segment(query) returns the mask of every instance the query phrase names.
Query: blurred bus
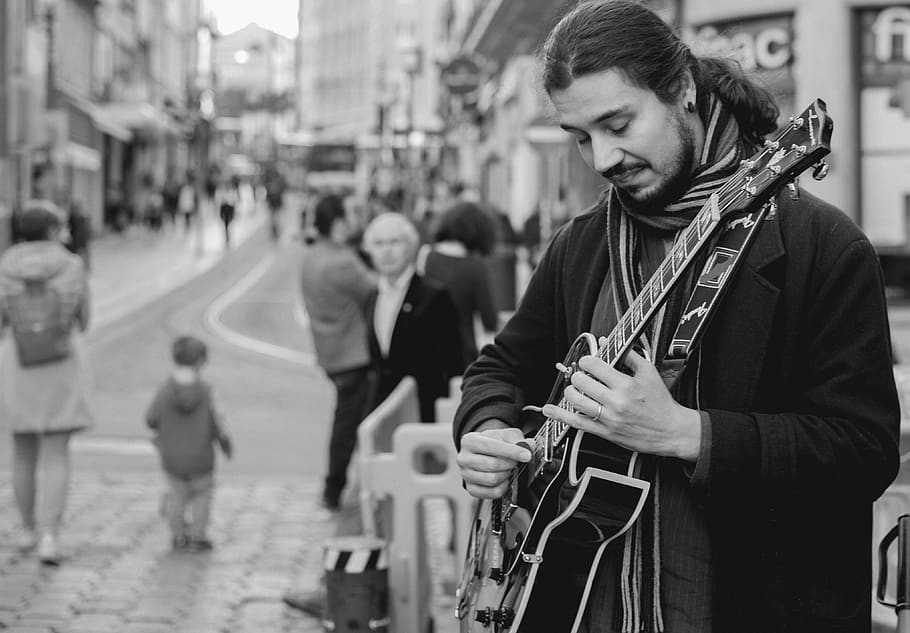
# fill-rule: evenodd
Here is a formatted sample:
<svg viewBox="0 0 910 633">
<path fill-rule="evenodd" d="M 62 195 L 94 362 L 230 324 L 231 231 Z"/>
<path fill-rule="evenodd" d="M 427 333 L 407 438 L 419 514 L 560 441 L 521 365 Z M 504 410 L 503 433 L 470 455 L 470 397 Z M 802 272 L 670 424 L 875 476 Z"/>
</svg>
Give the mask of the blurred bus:
<svg viewBox="0 0 910 633">
<path fill-rule="evenodd" d="M 354 188 L 357 157 L 356 148 L 354 142 L 332 141 L 315 141 L 306 137 L 279 139 L 277 150 L 279 168 L 284 175 L 289 187 L 297 190 L 310 189 L 350 190 Z"/>
</svg>

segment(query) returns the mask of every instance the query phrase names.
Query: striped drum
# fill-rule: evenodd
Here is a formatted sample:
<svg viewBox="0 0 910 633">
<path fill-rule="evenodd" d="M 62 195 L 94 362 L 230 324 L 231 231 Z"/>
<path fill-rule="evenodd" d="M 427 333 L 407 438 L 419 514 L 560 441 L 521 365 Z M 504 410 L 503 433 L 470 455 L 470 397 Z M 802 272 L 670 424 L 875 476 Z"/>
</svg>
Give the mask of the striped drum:
<svg viewBox="0 0 910 633">
<path fill-rule="evenodd" d="M 336 633 L 364 633 L 370 631 L 387 632 L 389 628 L 388 605 L 388 556 L 385 541 L 373 537 L 355 536 L 329 538 L 325 543 L 324 560 L 326 595 L 324 630 Z"/>
</svg>

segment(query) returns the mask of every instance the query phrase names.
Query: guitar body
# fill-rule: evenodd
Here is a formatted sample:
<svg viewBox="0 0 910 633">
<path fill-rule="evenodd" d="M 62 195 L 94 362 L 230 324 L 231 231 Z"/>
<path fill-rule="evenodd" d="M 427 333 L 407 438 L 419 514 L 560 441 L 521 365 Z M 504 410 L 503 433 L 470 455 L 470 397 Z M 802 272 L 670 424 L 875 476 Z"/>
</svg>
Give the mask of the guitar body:
<svg viewBox="0 0 910 633">
<path fill-rule="evenodd" d="M 479 504 L 468 546 L 468 560 L 458 593 L 457 614 L 461 621 L 461 633 L 478 633 L 483 631 L 574 632 L 579 626 L 601 556 L 608 545 L 632 526 L 645 503 L 650 484 L 633 476 L 637 454 L 595 436 L 570 430 L 567 439 L 555 446 L 549 460 L 529 470 L 533 480 L 513 487 L 507 500 L 484 501 Z M 598 352 L 593 335 L 583 334 L 575 342 L 566 362 L 571 368 L 582 356 Z M 588 570 L 586 583 L 575 586 L 568 580 L 582 568 Z"/>
</svg>

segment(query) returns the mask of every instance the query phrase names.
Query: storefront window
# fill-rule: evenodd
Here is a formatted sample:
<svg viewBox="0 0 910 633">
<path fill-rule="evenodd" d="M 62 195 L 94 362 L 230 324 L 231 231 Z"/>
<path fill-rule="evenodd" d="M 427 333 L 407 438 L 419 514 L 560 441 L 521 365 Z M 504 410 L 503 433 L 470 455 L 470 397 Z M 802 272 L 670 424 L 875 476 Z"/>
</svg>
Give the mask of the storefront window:
<svg viewBox="0 0 910 633">
<path fill-rule="evenodd" d="M 901 247 L 905 249 L 910 245 L 910 4 L 856 12 L 861 45 L 859 77 L 860 89 L 860 126 L 862 213 L 864 229 L 877 247 Z"/>
</svg>

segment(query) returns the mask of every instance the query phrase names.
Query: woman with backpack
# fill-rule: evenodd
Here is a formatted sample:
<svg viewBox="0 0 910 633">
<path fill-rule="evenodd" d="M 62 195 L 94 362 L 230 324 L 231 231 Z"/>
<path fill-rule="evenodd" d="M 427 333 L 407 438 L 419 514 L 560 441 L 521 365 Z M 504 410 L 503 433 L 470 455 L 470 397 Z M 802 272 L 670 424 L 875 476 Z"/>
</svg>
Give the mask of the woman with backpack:
<svg viewBox="0 0 910 633">
<path fill-rule="evenodd" d="M 67 497 L 70 472 L 69 441 L 71 433 L 89 428 L 94 422 L 89 402 L 90 374 L 88 355 L 81 336 L 88 323 L 89 304 L 86 273 L 81 258 L 67 251 L 57 238 L 63 221 L 62 213 L 51 201 L 35 200 L 27 203 L 16 219 L 20 241 L 0 256 L 0 424 L 6 425 L 14 436 L 13 487 L 24 530 L 21 546 L 23 550 L 37 549 L 39 559 L 46 564 L 59 564 L 58 537 Z"/>
</svg>

